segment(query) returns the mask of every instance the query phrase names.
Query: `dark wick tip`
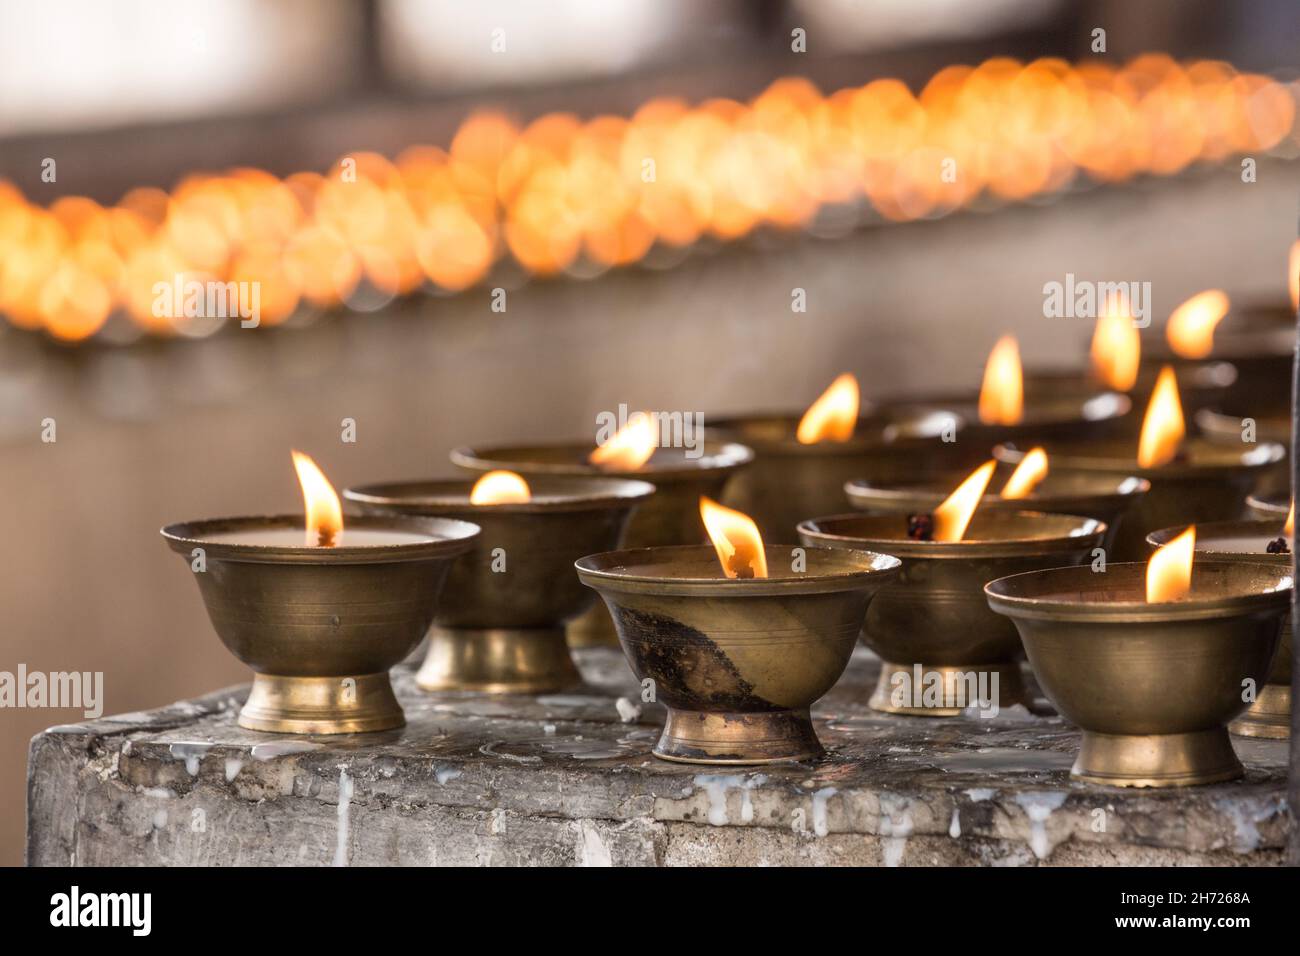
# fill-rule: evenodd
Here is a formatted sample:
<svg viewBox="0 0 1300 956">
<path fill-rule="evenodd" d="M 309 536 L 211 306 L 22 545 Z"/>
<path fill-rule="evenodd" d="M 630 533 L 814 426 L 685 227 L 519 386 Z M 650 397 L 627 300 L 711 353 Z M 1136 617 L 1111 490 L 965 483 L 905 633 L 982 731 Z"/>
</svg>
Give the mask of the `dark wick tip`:
<svg viewBox="0 0 1300 956">
<path fill-rule="evenodd" d="M 1286 554 L 1290 553 L 1290 548 L 1286 537 L 1280 537 L 1269 542 L 1266 549 L 1267 553 L 1272 554 Z"/>
<path fill-rule="evenodd" d="M 932 540 L 934 525 L 932 515 L 928 513 L 908 514 L 907 519 L 907 535 L 909 539 L 925 541 Z"/>
</svg>

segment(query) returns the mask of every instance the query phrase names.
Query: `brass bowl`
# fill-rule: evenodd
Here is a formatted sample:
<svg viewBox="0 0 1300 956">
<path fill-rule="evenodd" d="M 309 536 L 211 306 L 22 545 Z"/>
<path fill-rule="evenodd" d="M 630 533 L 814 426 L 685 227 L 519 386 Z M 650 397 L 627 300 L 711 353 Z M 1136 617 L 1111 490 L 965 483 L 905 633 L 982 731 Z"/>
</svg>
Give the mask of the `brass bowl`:
<svg viewBox="0 0 1300 956">
<path fill-rule="evenodd" d="M 965 423 L 957 438 L 963 450 L 961 468 L 968 470 L 988 458 L 990 448 L 1000 441 L 1028 445 L 1054 441 L 1084 441 L 1100 439 L 1121 433 L 1132 407 L 1131 399 L 1122 393 L 1102 390 L 1086 393 L 1048 392 L 1037 395 L 1026 390 L 1023 421 L 1014 425 L 985 424 L 979 421 L 977 393 L 966 392 L 911 399 L 911 407 L 947 409 L 958 414 Z"/>
<path fill-rule="evenodd" d="M 543 477 L 606 477 L 645 481 L 655 486 L 656 493 L 639 508 L 627 527 L 622 546 L 630 548 L 702 543 L 707 539 L 699 514 L 699 496 L 704 495 L 720 500 L 729 481 L 753 462 L 754 451 L 736 442 L 704 441 L 700 458 L 688 458 L 682 448 L 659 448 L 642 468 L 628 471 L 602 469 L 586 461 L 595 443 L 574 442 L 535 446 L 460 447 L 451 452 L 452 463 L 467 471 L 482 472 L 497 469 L 511 470 L 531 479 Z M 614 645 L 618 640 L 610 617 L 600 606 L 595 606 L 568 624 L 568 640 L 571 646 Z"/>
<path fill-rule="evenodd" d="M 1230 732 L 1243 736 L 1283 739 L 1290 737 L 1292 668 L 1292 616 L 1288 612 L 1283 619 L 1278 650 L 1264 684 L 1258 687 L 1255 698 L 1244 714 L 1229 725 Z M 1202 555 L 1213 561 L 1236 561 L 1251 564 L 1263 564 L 1285 571 L 1293 567 L 1293 553 L 1269 554 L 1264 548 L 1267 542 L 1283 536 L 1283 516 L 1267 520 L 1200 523 L 1196 525 L 1196 553 L 1198 562 Z M 1186 528 L 1178 527 L 1154 531 L 1147 539 L 1153 550 L 1168 543 Z M 1242 541 L 1259 541 L 1261 548 L 1255 551 L 1241 551 Z"/>
<path fill-rule="evenodd" d="M 1136 464 L 1136 442 L 1120 441 L 1046 444 L 1051 468 L 1066 471 L 1087 471 L 1120 477 L 1135 475 L 1149 480 L 1152 488 L 1127 517 L 1119 531 L 1111 557 L 1116 560 L 1136 560 L 1148 554 L 1145 536 L 1156 529 L 1205 521 L 1234 519 L 1239 516 L 1241 500 L 1286 456 L 1284 447 L 1269 442 L 1238 449 L 1197 438 L 1184 441 L 1185 458 L 1160 467 L 1142 468 Z M 1018 464 L 1027 448 L 1005 443 L 994 448 L 994 457 L 1003 463 Z"/>
<path fill-rule="evenodd" d="M 345 490 L 345 499 L 364 514 L 434 516 L 471 520 L 482 528 L 470 552 L 453 564 L 435 619 L 425 660 L 416 681 L 424 690 L 463 690 L 496 693 L 548 693 L 578 685 L 582 680 L 566 646 L 564 624 L 594 604 L 596 596 L 572 574 L 573 562 L 584 555 L 617 548 L 633 511 L 655 493 L 654 485 L 640 481 L 600 478 L 533 477 L 530 502 L 475 505 L 468 502 L 473 481 L 416 481 L 369 485 Z"/>
<path fill-rule="evenodd" d="M 1289 491 L 1264 494 L 1251 494 L 1246 497 L 1246 506 L 1248 514 L 1251 518 L 1262 520 L 1274 519 L 1284 522 L 1290 508 L 1291 498 Z"/>
<path fill-rule="evenodd" d="M 1028 496 L 1018 499 L 1005 499 L 996 494 L 984 494 L 979 507 L 980 513 L 1037 510 L 1051 513 L 1081 515 L 1105 522 L 1108 529 L 1102 545 L 1110 551 L 1124 517 L 1150 490 L 1150 481 L 1134 476 L 1118 477 L 1092 472 L 1063 472 L 1053 468 Z M 940 479 L 921 483 L 881 484 L 859 479 L 845 484 L 845 492 L 852 506 L 863 513 L 877 515 L 906 515 L 929 512 L 942 503 L 967 475 L 960 473 L 951 473 Z M 1001 487 L 1012 470 L 1004 466 L 989 485 L 994 488 Z"/>
<path fill-rule="evenodd" d="M 1291 403 L 1292 373 L 1297 338 L 1296 313 L 1286 304 L 1258 304 L 1232 308 L 1214 331 L 1212 359 L 1228 361 L 1237 368 L 1237 380 L 1223 400 L 1232 407 L 1256 409 L 1259 415 L 1288 411 Z M 1182 358 L 1169 349 L 1162 327 L 1159 333 L 1144 336 L 1142 360 L 1144 366 L 1174 365 L 1176 369 L 1202 361 Z"/>
<path fill-rule="evenodd" d="M 1044 570 L 1002 578 L 985 587 L 991 609 L 1014 620 L 1039 683 L 1060 712 L 1083 731 L 1082 745 L 1071 776 L 1091 782 L 1125 787 L 1164 787 L 1209 783 L 1241 777 L 1243 769 L 1234 752 L 1225 725 L 1247 709 L 1241 693 L 1245 680 L 1263 684 L 1278 643 L 1279 626 L 1291 600 L 1290 572 L 1262 565 L 1237 562 L 1199 561 L 1194 565 L 1191 593 L 1172 603 L 1145 604 L 1146 563 L 1110 564 L 1102 574 L 1085 567 Z"/>
<path fill-rule="evenodd" d="M 582 583 L 597 590 L 614 616 L 623 650 L 644 692 L 667 705 L 667 722 L 653 753 L 668 761 L 709 764 L 750 764 L 813 758 L 824 752 L 811 723 L 809 707 L 832 687 L 846 667 L 873 593 L 898 572 L 899 561 L 887 555 L 774 545 L 766 547 L 770 578 L 745 580 L 725 579 L 712 546 L 627 550 L 587 556 L 575 563 Z M 804 571 L 791 570 L 797 553 L 803 554 Z"/>
<path fill-rule="evenodd" d="M 1175 372 L 1184 413 L 1190 417 L 1202 409 L 1218 405 L 1229 395 L 1238 378 L 1236 367 L 1228 362 L 1213 360 L 1187 363 L 1176 367 Z M 1076 370 L 1031 370 L 1025 372 L 1024 385 L 1026 401 L 1032 401 L 1035 396 L 1050 395 L 1088 396 L 1106 388 L 1088 372 Z M 1143 418 L 1158 376 L 1159 365 L 1147 364 L 1141 366 L 1133 387 L 1126 392 L 1131 402 L 1131 409 L 1116 426 L 1116 434 L 1135 437 L 1139 434 Z"/>
<path fill-rule="evenodd" d="M 172 524 L 161 530 L 169 546 L 192 565 L 198 548 L 207 567 L 194 574 L 214 629 L 229 651 L 254 671 L 253 686 L 237 722 L 248 729 L 301 734 L 331 734 L 376 731 L 402 727 L 405 719 L 389 684 L 388 670 L 415 649 L 433 620 L 442 586 L 453 559 L 469 550 L 480 529 L 472 523 L 442 519 L 360 517 L 346 522 L 343 546 L 331 548 L 273 547 L 220 540 L 230 535 L 272 529 L 303 530 L 302 516 L 228 518 Z M 347 530 L 388 531 L 428 536 L 410 543 L 356 547 L 346 546 Z"/>
<path fill-rule="evenodd" d="M 646 481 L 655 486 L 656 494 L 639 508 L 626 532 L 627 547 L 649 547 L 702 542 L 706 536 L 700 519 L 698 498 L 703 495 L 719 499 L 728 480 L 753 460 L 754 451 L 736 442 L 704 441 L 700 458 L 687 458 L 685 448 L 659 448 L 643 468 L 627 471 L 602 469 L 586 461 L 595 444 L 578 442 L 537 446 L 495 446 L 478 448 L 460 447 L 449 453 L 453 464 L 472 473 L 500 469 L 514 471 L 530 479 L 537 477 L 603 477 Z"/>
<path fill-rule="evenodd" d="M 796 525 L 807 517 L 839 510 L 842 506 L 841 488 L 846 480 L 867 475 L 883 482 L 940 473 L 959 467 L 966 461 L 966 447 L 942 438 L 959 435 L 963 422 L 954 413 L 937 408 L 875 410 L 859 419 L 853 438 L 843 442 L 827 441 L 801 445 L 795 437 L 800 414 L 767 414 L 714 419 L 708 426 L 710 434 L 726 436 L 755 449 L 755 463 L 731 482 L 723 502 L 751 516 L 765 536 L 778 538 L 793 534 Z"/>
<path fill-rule="evenodd" d="M 805 545 L 878 551 L 901 558 L 902 572 L 881 590 L 868 611 L 862 641 L 882 659 L 881 675 L 868 705 L 883 712 L 936 717 L 959 716 L 968 705 L 995 704 L 1000 708 L 1027 702 L 1018 659 L 1021 644 L 1012 624 L 989 610 L 982 591 L 986 582 L 1010 573 L 1085 562 L 1101 544 L 1107 526 L 1087 517 L 1029 512 L 976 513 L 962 542 L 917 541 L 906 537 L 906 521 L 899 516 L 836 515 L 803 522 L 798 530 Z M 928 685 L 943 690 L 936 700 L 925 699 L 918 690 Z"/>
</svg>

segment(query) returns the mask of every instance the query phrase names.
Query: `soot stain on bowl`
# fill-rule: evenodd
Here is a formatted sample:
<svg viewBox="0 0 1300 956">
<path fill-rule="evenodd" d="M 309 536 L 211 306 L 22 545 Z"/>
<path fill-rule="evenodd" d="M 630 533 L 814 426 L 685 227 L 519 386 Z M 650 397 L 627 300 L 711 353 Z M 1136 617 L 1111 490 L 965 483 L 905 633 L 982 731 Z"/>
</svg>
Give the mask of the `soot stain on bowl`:
<svg viewBox="0 0 1300 956">
<path fill-rule="evenodd" d="M 750 709 L 781 709 L 755 694 L 753 685 L 746 681 L 732 662 L 707 635 L 673 618 L 621 606 L 618 610 L 618 629 L 633 660 L 634 670 L 653 680 L 664 701 L 677 694 L 692 699 L 693 710 L 703 704 L 723 710 Z"/>
</svg>

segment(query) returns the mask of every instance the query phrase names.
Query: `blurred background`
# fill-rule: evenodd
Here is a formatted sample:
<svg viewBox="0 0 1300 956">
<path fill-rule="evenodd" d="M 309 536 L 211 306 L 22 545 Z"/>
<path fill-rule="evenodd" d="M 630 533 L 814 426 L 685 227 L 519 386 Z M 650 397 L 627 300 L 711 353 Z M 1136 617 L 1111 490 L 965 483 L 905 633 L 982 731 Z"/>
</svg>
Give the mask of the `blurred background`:
<svg viewBox="0 0 1300 956">
<path fill-rule="evenodd" d="M 188 569 L 163 546 L 156 529 L 173 520 L 300 509 L 289 448 L 310 452 L 336 484 L 451 474 L 446 451 L 460 443 L 594 436 L 596 412 L 620 405 L 721 414 L 759 407 L 801 409 L 840 371 L 856 372 L 868 396 L 977 385 L 988 348 L 1001 332 L 1016 332 L 1028 364 L 1081 363 L 1089 321 L 1042 318 L 1043 284 L 1065 276 L 1152 282 L 1157 322 L 1189 294 L 1217 284 L 1239 301 L 1285 301 L 1287 249 L 1297 236 L 1299 11 L 1292 0 L 574 0 L 228 0 L 220 4 L 171 0 L 31 0 L 0 5 L 0 574 L 1 669 L 104 671 L 106 713 L 146 709 L 247 679 L 210 630 Z M 0 863 L 21 863 L 26 743 L 42 727 L 82 719 L 77 711 L 0 709 Z M 261 322 L 154 315 L 154 283 L 179 277 L 259 283 Z M 1257 161 L 1256 181 L 1242 182 L 1241 158 Z M 342 442 L 343 419 L 356 421 L 356 443 Z M 805 290 L 807 312 L 791 311 L 794 289 Z"/>
</svg>

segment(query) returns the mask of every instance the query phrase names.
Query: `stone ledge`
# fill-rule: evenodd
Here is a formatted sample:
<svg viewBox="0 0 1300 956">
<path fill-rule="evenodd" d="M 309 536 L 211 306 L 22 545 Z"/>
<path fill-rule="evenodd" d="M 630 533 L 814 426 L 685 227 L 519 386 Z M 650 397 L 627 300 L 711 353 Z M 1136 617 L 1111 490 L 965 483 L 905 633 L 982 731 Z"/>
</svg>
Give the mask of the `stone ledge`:
<svg viewBox="0 0 1300 956">
<path fill-rule="evenodd" d="M 420 693 L 409 668 L 394 670 L 394 683 L 409 720 L 401 731 L 345 737 L 286 737 L 245 731 L 234 723 L 246 686 L 152 711 L 51 728 L 32 740 L 28 779 L 28 861 L 36 865 L 500 864 L 1089 865 L 1280 864 L 1290 820 L 1286 805 L 1287 741 L 1233 739 L 1249 773 L 1241 782 L 1178 790 L 1121 790 L 1072 782 L 1067 775 L 1079 734 L 1042 703 L 991 719 L 936 720 L 879 715 L 864 706 L 879 663 L 859 650 L 845 676 L 813 712 L 830 755 L 818 762 L 719 771 L 662 762 L 650 755 L 663 710 L 648 704 L 633 718 L 628 706 L 639 690 L 617 650 L 592 648 L 578 654 L 588 686 L 572 694 L 506 698 Z"/>
</svg>

